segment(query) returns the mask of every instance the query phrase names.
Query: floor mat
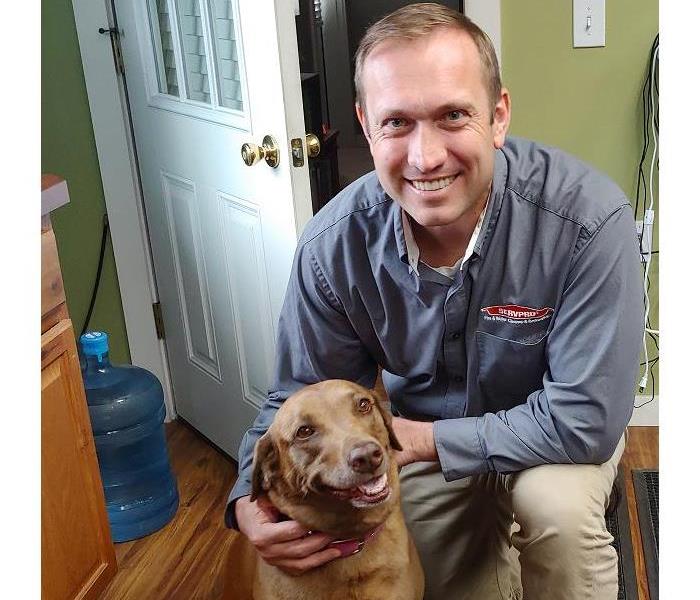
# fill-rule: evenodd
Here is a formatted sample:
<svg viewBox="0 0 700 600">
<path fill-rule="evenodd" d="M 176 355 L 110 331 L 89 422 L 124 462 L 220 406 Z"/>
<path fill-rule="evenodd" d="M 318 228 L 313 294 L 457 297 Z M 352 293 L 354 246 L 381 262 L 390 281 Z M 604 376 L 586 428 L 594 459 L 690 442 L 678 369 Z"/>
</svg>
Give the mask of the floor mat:
<svg viewBox="0 0 700 600">
<path fill-rule="evenodd" d="M 651 600 L 659 600 L 659 562 L 658 558 L 659 544 L 659 471 L 644 469 L 632 471 L 640 530 L 642 541 L 648 586 Z"/>
<path fill-rule="evenodd" d="M 618 472 L 608 510 L 605 516 L 607 528 L 614 538 L 612 544 L 618 554 L 618 600 L 638 600 L 637 583 L 630 529 L 629 516 L 624 479 L 622 472 Z"/>
</svg>

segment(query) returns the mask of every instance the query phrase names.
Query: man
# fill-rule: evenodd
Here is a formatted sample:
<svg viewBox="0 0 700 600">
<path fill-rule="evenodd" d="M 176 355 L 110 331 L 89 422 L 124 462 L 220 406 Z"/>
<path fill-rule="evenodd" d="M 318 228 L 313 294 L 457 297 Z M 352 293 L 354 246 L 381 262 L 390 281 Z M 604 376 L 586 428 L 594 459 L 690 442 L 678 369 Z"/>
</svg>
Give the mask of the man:
<svg viewBox="0 0 700 600">
<path fill-rule="evenodd" d="M 426 572 L 426 598 L 490 600 L 521 597 L 533 600 L 613 599 L 617 597 L 617 559 L 604 523 L 604 513 L 624 444 L 622 438 L 632 410 L 642 329 L 642 291 L 632 210 L 622 191 L 606 177 L 561 151 L 518 139 L 505 139 L 510 117 L 510 96 L 500 81 L 497 60 L 488 37 L 464 16 L 435 4 L 417 4 L 402 8 L 371 27 L 358 48 L 356 63 L 357 111 L 377 168 L 345 189 L 311 221 L 300 241 L 279 324 L 275 378 L 269 398 L 240 448 L 240 477 L 231 493 L 226 521 L 249 537 L 267 561 L 296 574 L 339 557 L 323 533 L 307 535 L 296 522 L 276 522 L 276 512 L 265 501 L 249 502 L 251 457 L 255 441 L 267 428 L 281 402 L 302 386 L 329 378 L 350 379 L 372 388 L 378 364 L 395 413 L 394 428 L 405 450 L 399 454 L 403 508 Z"/>
</svg>

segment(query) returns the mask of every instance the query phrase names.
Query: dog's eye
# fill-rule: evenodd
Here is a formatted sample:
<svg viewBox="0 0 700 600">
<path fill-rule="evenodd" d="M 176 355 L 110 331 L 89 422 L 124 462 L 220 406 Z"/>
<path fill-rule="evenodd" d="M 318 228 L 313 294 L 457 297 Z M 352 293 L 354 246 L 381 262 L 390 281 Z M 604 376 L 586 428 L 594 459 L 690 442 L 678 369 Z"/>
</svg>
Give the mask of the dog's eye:
<svg viewBox="0 0 700 600">
<path fill-rule="evenodd" d="M 371 410 L 372 406 L 372 404 L 370 400 L 366 398 L 362 398 L 358 403 L 358 408 L 361 413 L 367 413 Z"/>
<path fill-rule="evenodd" d="M 302 425 L 304 426 L 299 427 L 296 433 L 296 437 L 300 439 L 308 439 L 315 431 L 313 428 L 307 425 Z"/>
</svg>

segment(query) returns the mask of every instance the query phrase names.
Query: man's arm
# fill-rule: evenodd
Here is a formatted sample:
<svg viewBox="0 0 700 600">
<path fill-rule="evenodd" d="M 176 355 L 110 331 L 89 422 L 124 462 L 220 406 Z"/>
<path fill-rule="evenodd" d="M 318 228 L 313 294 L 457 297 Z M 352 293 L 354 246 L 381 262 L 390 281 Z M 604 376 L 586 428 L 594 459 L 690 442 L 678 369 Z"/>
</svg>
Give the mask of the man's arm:
<svg viewBox="0 0 700 600">
<path fill-rule="evenodd" d="M 443 473 L 448 481 L 485 471 L 512 472 L 545 463 L 602 463 L 611 456 L 631 416 L 643 326 L 642 285 L 639 269 L 638 247 L 631 207 L 627 204 L 612 214 L 578 253 L 571 268 L 563 296 L 546 343 L 547 371 L 544 376 L 542 388 L 530 394 L 524 403 L 511 409 L 479 416 L 433 422 L 434 438 Z"/>
<path fill-rule="evenodd" d="M 225 517 L 228 527 L 238 528 L 234 506 L 236 499 L 250 494 L 253 452 L 255 443 L 267 430 L 281 404 L 292 394 L 307 385 L 328 379 L 348 379 L 370 388 L 374 386 L 377 372 L 377 362 L 368 354 L 348 320 L 342 306 L 338 301 L 325 274 L 308 246 L 301 246 L 295 255 L 292 271 L 278 325 L 275 368 L 272 389 L 255 422 L 245 435 L 239 449 L 239 476 L 230 494 Z"/>
</svg>

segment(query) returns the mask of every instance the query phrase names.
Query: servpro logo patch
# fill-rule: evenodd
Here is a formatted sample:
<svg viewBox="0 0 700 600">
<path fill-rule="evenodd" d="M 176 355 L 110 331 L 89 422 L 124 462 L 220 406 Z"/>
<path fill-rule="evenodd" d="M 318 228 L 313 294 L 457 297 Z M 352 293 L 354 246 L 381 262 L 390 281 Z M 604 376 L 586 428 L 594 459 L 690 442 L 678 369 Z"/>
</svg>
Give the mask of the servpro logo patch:
<svg viewBox="0 0 700 600">
<path fill-rule="evenodd" d="M 541 321 L 550 317 L 554 310 L 548 307 L 540 308 L 533 308 L 512 304 L 508 305 L 501 305 L 485 307 L 481 309 L 484 319 L 488 321 L 502 321 L 512 323 L 533 323 Z"/>
</svg>

